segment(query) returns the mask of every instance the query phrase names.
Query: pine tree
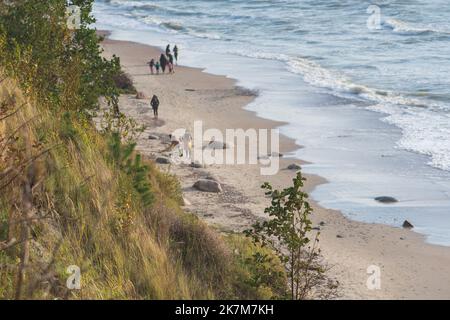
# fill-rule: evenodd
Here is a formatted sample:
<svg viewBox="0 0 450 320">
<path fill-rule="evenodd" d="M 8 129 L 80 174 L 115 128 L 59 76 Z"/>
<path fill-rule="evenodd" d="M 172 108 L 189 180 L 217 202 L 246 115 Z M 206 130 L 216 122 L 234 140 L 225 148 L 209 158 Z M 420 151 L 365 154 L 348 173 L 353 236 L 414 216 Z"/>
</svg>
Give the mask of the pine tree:
<svg viewBox="0 0 450 320">
<path fill-rule="evenodd" d="M 136 143 L 122 144 L 119 132 L 114 132 L 111 134 L 109 148 L 112 162 L 126 172 L 132 179 L 134 188 L 139 194 L 144 206 L 150 206 L 154 200 L 154 196 L 151 190 L 151 185 L 148 179 L 148 174 L 149 166 L 142 164 L 142 158 L 140 154 L 136 154 L 133 160 L 133 155 L 136 145 Z"/>
</svg>

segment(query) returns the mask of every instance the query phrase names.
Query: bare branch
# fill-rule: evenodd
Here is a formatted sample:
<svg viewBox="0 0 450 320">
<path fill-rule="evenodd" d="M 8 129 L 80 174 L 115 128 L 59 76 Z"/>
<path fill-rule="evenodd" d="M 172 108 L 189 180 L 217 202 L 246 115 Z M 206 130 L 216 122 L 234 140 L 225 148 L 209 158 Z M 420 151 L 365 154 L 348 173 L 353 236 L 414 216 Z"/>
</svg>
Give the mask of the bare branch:
<svg viewBox="0 0 450 320">
<path fill-rule="evenodd" d="M 16 179 L 22 172 L 22 170 L 24 170 L 32 163 L 37 159 L 50 151 L 54 148 L 59 146 L 63 144 L 57 144 L 44 150 L 38 154 L 34 156 L 29 159 L 23 164 L 19 167 L 18 171 L 19 172 L 15 175 L 5 183 L 2 185 L 0 185 L 0 190 L 5 188 L 6 187 Z"/>
<path fill-rule="evenodd" d="M 4 145 L 3 149 L 0 152 L 0 156 L 2 156 L 6 149 L 7 144 L 15 135 L 20 130 L 24 127 L 28 125 L 29 123 L 34 121 L 38 117 L 38 115 L 31 118 L 22 124 L 17 128 L 7 137 L 2 142 Z"/>
<path fill-rule="evenodd" d="M 0 173 L 0 180 L 4 179 L 4 178 L 12 172 L 14 171 L 14 168 L 10 166 L 10 167 L 7 168 Z"/>
<path fill-rule="evenodd" d="M 24 219 L 23 219 L 12 221 L 8 224 L 11 225 L 9 226 L 19 224 L 25 222 L 30 222 L 43 220 L 52 218 L 48 215 L 45 216 L 39 217 L 35 217 Z"/>
<path fill-rule="evenodd" d="M 5 242 L 0 242 L 0 251 L 2 251 L 14 246 L 14 245 L 18 244 L 17 240 L 14 238 L 12 238 L 9 242 L 3 241 Z"/>
<path fill-rule="evenodd" d="M 26 241 L 32 240 L 31 236 L 30 238 L 19 241 L 15 238 L 13 238 L 8 242 L 0 242 L 0 251 L 3 251 L 13 247 L 17 245 L 19 245 L 25 242 Z"/>
<path fill-rule="evenodd" d="M 2 121 L 18 113 L 26 104 L 27 103 L 23 103 L 21 106 L 14 111 L 1 118 L 0 117 L 0 121 Z"/>
</svg>

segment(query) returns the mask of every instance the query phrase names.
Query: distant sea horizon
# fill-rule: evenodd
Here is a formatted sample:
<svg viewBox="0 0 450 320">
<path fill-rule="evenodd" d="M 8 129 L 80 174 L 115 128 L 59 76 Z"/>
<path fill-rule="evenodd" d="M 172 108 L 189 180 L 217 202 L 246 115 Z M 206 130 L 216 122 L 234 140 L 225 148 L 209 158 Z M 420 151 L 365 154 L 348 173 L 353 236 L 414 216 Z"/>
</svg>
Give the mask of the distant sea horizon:
<svg viewBox="0 0 450 320">
<path fill-rule="evenodd" d="M 450 246 L 450 65 L 447 60 L 450 55 L 450 8 L 445 1 L 434 0 L 424 3 L 417 1 L 353 1 L 349 0 L 311 1 L 286 0 L 278 1 L 238 1 L 174 0 L 144 1 L 98 0 L 93 7 L 98 29 L 111 30 L 113 39 L 135 41 L 162 47 L 169 43 L 180 46 L 180 64 L 205 68 L 207 72 L 236 78 L 240 86 L 259 91 L 259 97 L 247 107 L 262 117 L 289 123 L 280 130 L 305 147 L 290 156 L 312 162 L 304 167 L 305 172 L 321 175 L 330 182 L 319 187 L 311 194 L 323 207 L 340 210 L 351 219 L 400 227 L 404 219 L 412 222 L 417 232 L 424 234 L 430 243 Z M 387 206 L 373 200 L 379 196 L 392 196 L 400 201 Z"/>
</svg>

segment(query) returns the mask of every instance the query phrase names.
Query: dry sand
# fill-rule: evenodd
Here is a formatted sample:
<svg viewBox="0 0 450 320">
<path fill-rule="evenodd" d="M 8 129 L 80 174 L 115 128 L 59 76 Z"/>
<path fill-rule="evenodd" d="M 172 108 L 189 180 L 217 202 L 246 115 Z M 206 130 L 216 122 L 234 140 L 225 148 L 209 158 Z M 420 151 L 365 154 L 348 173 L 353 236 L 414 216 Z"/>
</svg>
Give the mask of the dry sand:
<svg viewBox="0 0 450 320">
<path fill-rule="evenodd" d="M 327 263 L 333 266 L 331 274 L 341 282 L 342 299 L 441 299 L 450 298 L 450 248 L 426 244 L 423 237 L 411 231 L 382 225 L 356 222 L 345 218 L 340 212 L 325 209 L 312 202 L 314 209 L 314 224 L 325 223 L 321 228 L 321 248 Z M 120 100 L 121 111 L 145 125 L 146 129 L 138 141 L 138 149 L 147 156 L 156 158 L 166 146 L 161 141 L 147 139 L 150 133 L 168 134 L 179 128 L 193 129 L 194 120 L 203 120 L 205 128 L 231 129 L 240 128 L 273 128 L 282 124 L 262 119 L 242 108 L 255 98 L 246 91 L 236 87 L 234 80 L 221 76 L 210 75 L 194 68 L 177 67 L 174 75 L 150 75 L 149 68 L 146 64 L 152 57 L 156 58 L 161 53 L 157 48 L 130 42 L 113 41 L 108 39 L 103 44 L 107 56 L 114 54 L 120 57 L 124 68 L 133 78 L 136 88 L 149 98 L 155 93 L 161 101 L 159 122 L 154 120 L 149 105 L 149 99 L 139 100 L 132 96 L 123 95 Z M 301 162 L 281 158 L 281 170 L 276 176 L 261 176 L 257 165 L 214 165 L 199 169 L 192 168 L 186 165 L 161 165 L 161 169 L 176 174 L 180 179 L 185 197 L 191 203 L 185 208 L 221 230 L 239 231 L 247 228 L 258 219 L 264 218 L 264 208 L 269 204 L 260 187 L 265 180 L 280 188 L 289 186 L 296 171 L 285 170 L 288 164 Z M 219 194 L 203 193 L 192 188 L 194 181 L 209 174 L 215 175 L 223 184 L 224 192 Z M 381 267 L 381 290 L 369 290 L 365 284 L 368 278 L 367 269 L 371 264 Z M 281 152 L 286 153 L 299 147 L 290 139 L 281 136 Z M 316 185 L 327 182 L 316 176 L 308 176 L 306 189 L 309 193 Z"/>
</svg>

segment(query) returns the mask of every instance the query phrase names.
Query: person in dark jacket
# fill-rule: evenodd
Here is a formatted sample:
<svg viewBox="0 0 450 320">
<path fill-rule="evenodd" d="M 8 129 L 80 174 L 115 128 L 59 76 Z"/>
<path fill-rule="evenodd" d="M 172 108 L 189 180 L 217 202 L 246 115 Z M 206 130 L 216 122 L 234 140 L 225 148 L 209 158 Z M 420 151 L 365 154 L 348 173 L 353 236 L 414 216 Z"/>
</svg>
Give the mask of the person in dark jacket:
<svg viewBox="0 0 450 320">
<path fill-rule="evenodd" d="M 167 61 L 168 63 L 166 56 L 163 54 L 161 54 L 160 58 L 160 62 L 161 68 L 163 73 L 165 73 L 166 65 L 167 67 Z"/>
<path fill-rule="evenodd" d="M 154 59 L 151 59 L 151 60 L 148 64 L 150 68 L 152 76 L 154 73 L 155 62 Z"/>
<path fill-rule="evenodd" d="M 166 55 L 169 55 L 171 52 L 170 48 L 170 44 L 168 44 L 166 48 Z"/>
<path fill-rule="evenodd" d="M 158 97 L 155 94 L 152 98 L 151 103 L 150 103 L 153 110 L 154 116 L 156 118 L 158 118 L 158 110 L 160 102 L 159 101 Z"/>
<path fill-rule="evenodd" d="M 168 61 L 169 71 L 170 73 L 174 73 L 174 59 L 173 55 L 169 53 L 168 57 L 169 63 Z"/>
<path fill-rule="evenodd" d="M 175 59 L 178 64 L 178 48 L 176 44 L 175 47 L 173 49 Z"/>
</svg>

